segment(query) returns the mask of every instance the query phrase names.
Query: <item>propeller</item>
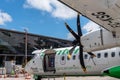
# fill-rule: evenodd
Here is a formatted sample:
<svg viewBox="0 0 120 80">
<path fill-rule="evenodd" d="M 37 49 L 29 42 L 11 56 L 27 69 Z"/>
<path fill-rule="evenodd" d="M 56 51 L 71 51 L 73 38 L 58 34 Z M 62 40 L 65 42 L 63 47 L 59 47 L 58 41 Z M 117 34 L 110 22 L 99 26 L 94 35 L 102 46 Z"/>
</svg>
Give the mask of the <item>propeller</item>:
<svg viewBox="0 0 120 80">
<path fill-rule="evenodd" d="M 82 32 L 80 23 L 79 14 L 77 16 L 77 30 L 78 34 L 75 33 L 66 22 L 65 25 L 69 32 L 74 36 L 75 40 L 73 42 L 73 46 L 70 50 L 68 56 L 68 58 L 71 58 L 71 56 L 76 46 L 79 46 L 79 51 L 80 61 L 81 67 L 85 73 L 86 71 L 86 69 L 83 57 L 83 48 L 84 48 L 82 44 L 81 45 L 81 40 Z M 90 56 L 95 57 L 95 55 L 91 52 L 87 52 Z"/>
<path fill-rule="evenodd" d="M 89 59 L 90 62 L 90 58 L 95 66 L 96 64 L 92 56 L 90 56 Z"/>
</svg>

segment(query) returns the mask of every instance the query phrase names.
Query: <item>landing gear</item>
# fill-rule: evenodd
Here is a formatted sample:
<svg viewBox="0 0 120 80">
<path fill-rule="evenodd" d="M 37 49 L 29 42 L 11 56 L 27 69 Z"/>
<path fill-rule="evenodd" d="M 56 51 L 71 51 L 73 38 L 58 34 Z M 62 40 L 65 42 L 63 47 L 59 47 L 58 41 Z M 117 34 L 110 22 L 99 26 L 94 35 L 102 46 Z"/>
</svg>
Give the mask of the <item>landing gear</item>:
<svg viewBox="0 0 120 80">
<path fill-rule="evenodd" d="M 37 80 L 42 80 L 42 77 L 37 75 L 34 75 L 34 79 Z"/>
<path fill-rule="evenodd" d="M 42 80 L 42 77 L 40 76 L 39 75 L 37 80 Z"/>
</svg>

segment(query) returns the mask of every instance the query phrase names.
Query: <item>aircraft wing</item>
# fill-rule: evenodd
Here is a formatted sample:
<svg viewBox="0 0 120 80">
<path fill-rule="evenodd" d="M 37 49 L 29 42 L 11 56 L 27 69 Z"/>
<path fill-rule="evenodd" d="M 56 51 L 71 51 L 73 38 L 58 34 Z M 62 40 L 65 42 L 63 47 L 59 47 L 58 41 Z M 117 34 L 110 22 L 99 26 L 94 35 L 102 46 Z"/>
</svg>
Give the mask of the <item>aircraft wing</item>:
<svg viewBox="0 0 120 80">
<path fill-rule="evenodd" d="M 108 30 L 112 32 L 115 32 L 120 33 L 120 0 L 57 0 L 63 3 L 74 10 L 80 13 L 84 16 L 95 22 L 103 27 Z"/>
</svg>

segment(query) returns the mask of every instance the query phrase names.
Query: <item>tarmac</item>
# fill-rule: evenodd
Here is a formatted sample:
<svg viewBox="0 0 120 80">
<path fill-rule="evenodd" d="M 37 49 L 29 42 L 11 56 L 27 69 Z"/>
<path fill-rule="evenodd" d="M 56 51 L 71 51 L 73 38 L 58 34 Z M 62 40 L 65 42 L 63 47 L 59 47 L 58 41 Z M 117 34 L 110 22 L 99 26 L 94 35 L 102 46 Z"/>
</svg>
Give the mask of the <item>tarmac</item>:
<svg viewBox="0 0 120 80">
<path fill-rule="evenodd" d="M 102 77 L 96 76 L 98 77 L 94 76 L 90 76 L 92 77 L 66 77 L 65 80 L 120 80 L 120 79 L 118 79 L 110 77 Z M 31 77 L 30 78 L 26 79 L 25 77 L 21 76 L 20 76 L 16 78 L 12 77 L 0 78 L 0 80 L 34 80 L 31 75 Z M 62 78 L 54 78 L 56 79 L 52 78 L 48 78 L 50 79 L 46 78 L 42 79 L 43 80 L 64 80 L 64 77 L 60 77 Z"/>
</svg>

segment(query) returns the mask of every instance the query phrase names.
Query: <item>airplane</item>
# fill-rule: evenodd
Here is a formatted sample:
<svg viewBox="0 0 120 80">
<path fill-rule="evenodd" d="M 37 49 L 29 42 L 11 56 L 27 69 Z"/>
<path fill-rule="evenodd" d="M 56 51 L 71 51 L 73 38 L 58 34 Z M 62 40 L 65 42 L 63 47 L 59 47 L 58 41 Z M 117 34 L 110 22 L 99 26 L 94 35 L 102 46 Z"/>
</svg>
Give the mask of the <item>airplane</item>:
<svg viewBox="0 0 120 80">
<path fill-rule="evenodd" d="M 35 80 L 42 80 L 42 78 L 58 77 L 67 76 L 104 76 L 106 75 L 117 78 L 120 78 L 120 47 L 117 47 L 109 49 L 102 50 L 93 52 L 96 56 L 95 58 L 92 57 L 86 52 L 85 51 L 83 56 L 87 71 L 85 72 L 82 70 L 80 62 L 79 49 L 79 47 L 76 47 L 73 52 L 71 58 L 68 58 L 67 54 L 68 56 L 69 50 L 73 47 L 67 47 L 65 48 L 49 49 L 43 50 L 39 50 L 33 51 L 33 53 L 32 54 L 36 55 L 26 64 L 25 69 L 28 73 L 32 74 L 37 75 L 37 79 L 36 77 Z"/>
<path fill-rule="evenodd" d="M 78 63 L 76 59 L 76 63 L 81 65 L 81 70 L 82 69 L 84 73 L 83 74 L 90 75 L 99 73 L 99 76 L 101 71 L 104 71 L 101 73 L 105 73 L 108 75 L 113 77 L 120 78 L 120 76 L 116 75 L 117 74 L 119 73 L 120 75 L 120 64 L 116 64 L 112 65 L 114 63 L 115 63 L 119 62 L 119 58 L 115 58 L 115 60 L 111 59 L 110 60 L 111 63 L 107 67 L 106 65 L 109 62 L 109 58 L 107 58 L 108 62 L 107 63 L 102 57 L 101 60 L 106 62 L 100 62 L 102 63 L 99 65 L 99 66 L 101 65 L 105 67 L 100 70 L 96 70 L 94 66 L 92 66 L 93 69 L 91 69 L 93 73 L 90 73 L 85 60 L 84 55 L 87 54 L 91 57 L 92 62 L 90 62 L 90 65 L 92 65 L 92 63 L 96 64 L 97 58 L 94 62 L 94 60 L 97 56 L 96 57 L 96 52 L 99 51 L 102 53 L 111 51 L 113 47 L 119 47 L 120 45 L 120 27 L 119 12 L 120 6 L 119 8 L 120 2 L 119 0 L 101 0 L 103 1 L 95 0 L 73 0 L 57 0 L 59 1 L 76 11 L 81 14 L 81 15 L 86 17 L 95 22 L 103 27 L 103 28 L 100 29 L 93 32 L 91 32 L 85 35 L 82 34 L 80 22 L 79 17 L 79 15 L 78 14 L 77 21 L 77 26 L 78 34 L 75 33 L 70 27 L 67 23 L 65 23 L 66 27 L 71 33 L 75 38 L 75 39 L 73 42 L 73 47 L 69 49 L 67 47 L 67 55 L 68 59 L 71 59 L 73 54 L 76 52 L 74 52 L 77 46 L 79 51 L 78 57 L 79 55 Z M 44 73 L 41 74 L 38 69 L 40 68 L 37 66 L 34 69 L 35 65 L 33 65 L 31 61 L 35 59 L 32 59 L 26 66 L 26 71 L 30 72 L 30 68 L 31 68 L 34 74 L 45 75 L 52 75 L 48 73 L 51 71 L 46 69 L 49 67 L 46 63 L 49 63 L 49 57 L 51 56 L 47 56 L 46 52 L 43 51 L 44 53 L 45 54 L 43 59 L 41 60 L 44 62 L 40 63 L 39 63 L 39 66 L 42 64 L 42 69 Z M 59 51 L 59 49 L 56 50 L 53 49 L 55 54 L 54 55 L 54 59 L 53 56 L 50 60 L 54 67 L 52 70 L 55 76 L 59 75 L 63 75 L 63 72 L 67 75 L 71 75 L 72 73 L 65 71 L 61 72 L 56 68 L 63 65 L 56 65 L 61 61 L 56 61 L 57 55 L 57 50 Z M 65 65 L 61 68 L 65 69 L 63 68 L 70 68 L 72 63 L 70 62 L 67 66 L 67 67 Z M 77 74 L 79 72 L 79 74 L 80 75 L 82 75 L 82 72 L 80 72 L 79 71 L 80 69 L 77 69 L 78 72 L 73 71 L 72 70 L 73 74 Z M 32 62 L 34 63 L 36 61 L 38 60 L 36 60 Z M 103 65 L 101 64 L 104 63 L 105 65 Z M 114 52 L 117 50 L 116 48 Z M 76 66 L 78 65 L 74 65 L 72 66 Z M 63 53 L 64 54 L 66 52 L 63 52 Z M 107 55 L 109 54 L 104 53 Z M 43 68 L 46 67 L 47 65 L 47 68 Z M 99 68 L 101 67 L 96 66 Z M 110 50 L 108 49 L 111 48 Z M 37 53 L 40 51 L 36 52 Z M 47 70 L 48 72 L 45 71 Z M 61 50 L 63 51 L 65 50 Z M 112 54 L 114 54 L 113 52 Z M 101 53 L 100 55 L 102 55 Z M 98 71 L 100 72 L 96 72 Z M 39 61 L 40 62 L 40 59 Z M 46 61 L 47 59 L 47 62 Z M 118 71 L 115 71 L 116 70 Z M 38 74 L 37 72 L 38 71 Z"/>
<path fill-rule="evenodd" d="M 32 59 L 26 64 L 25 69 L 28 73 L 34 74 L 38 76 L 37 77 L 35 80 L 40 80 L 43 78 L 48 77 L 52 77 L 69 76 L 90 76 L 94 75 L 98 76 L 107 75 L 112 76 L 110 77 L 120 78 L 120 62 L 119 64 L 120 58 L 120 47 L 116 47 L 108 49 L 101 50 L 97 50 L 92 52 L 84 52 L 84 48 L 82 46 L 81 48 L 81 43 L 77 41 L 77 37 L 76 40 L 73 41 L 73 45 L 72 47 L 68 47 L 62 48 L 50 49 L 36 50 L 31 54 L 35 54 L 34 58 Z M 90 38 L 93 34 L 94 38 L 98 33 L 98 31 L 100 32 L 101 30 L 101 29 L 84 35 L 83 35 L 81 39 L 86 38 L 86 36 Z M 67 28 L 74 36 L 76 36 L 77 34 L 71 29 L 67 23 L 65 23 L 65 24 Z M 80 26 L 78 25 L 77 27 L 78 31 L 78 35 L 78 36 L 82 34 L 83 33 L 79 33 L 80 31 L 81 32 Z M 80 24 L 79 20 L 79 16 L 78 14 L 77 20 L 77 24 L 79 24 Z M 93 39 L 96 41 L 98 41 L 99 40 L 95 38 Z M 107 30 L 103 29 L 102 28 L 103 32 Z M 98 38 L 101 36 L 99 34 L 99 36 Z M 80 42 L 80 38 L 78 39 Z M 98 45 L 97 42 L 96 45 Z"/>
</svg>

